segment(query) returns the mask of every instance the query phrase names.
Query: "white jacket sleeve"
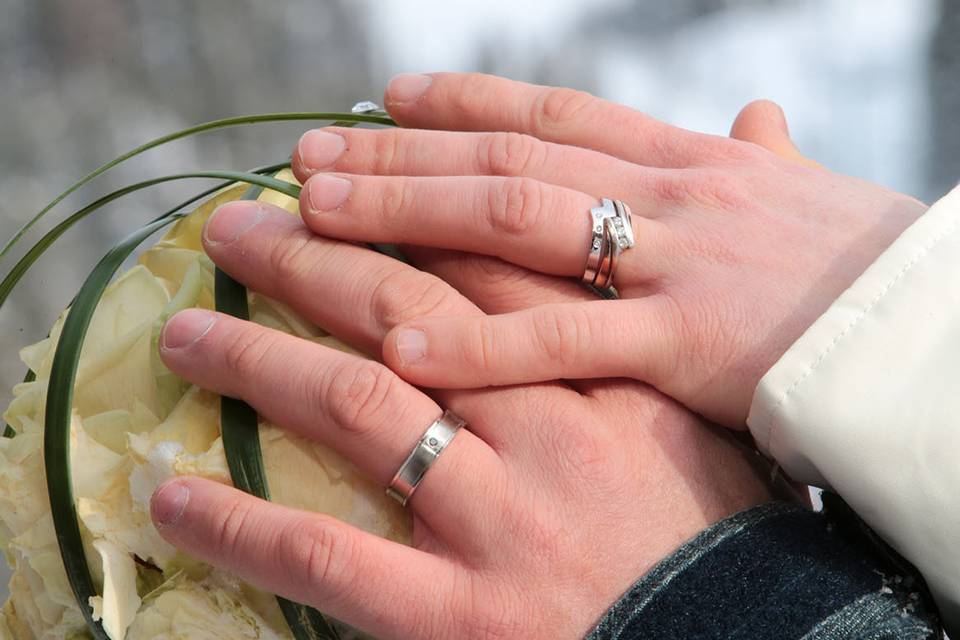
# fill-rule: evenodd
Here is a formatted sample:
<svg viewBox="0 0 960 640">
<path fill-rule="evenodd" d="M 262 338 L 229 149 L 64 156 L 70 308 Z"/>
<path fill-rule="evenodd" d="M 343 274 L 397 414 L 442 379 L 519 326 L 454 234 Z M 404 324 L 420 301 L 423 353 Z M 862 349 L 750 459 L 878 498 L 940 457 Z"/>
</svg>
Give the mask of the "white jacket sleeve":
<svg viewBox="0 0 960 640">
<path fill-rule="evenodd" d="M 747 422 L 760 448 L 796 480 L 835 491 L 890 544 L 922 572 L 936 599 L 948 629 L 960 630 L 960 186 L 938 202 L 900 236 L 804 334 L 759 382 Z"/>
</svg>

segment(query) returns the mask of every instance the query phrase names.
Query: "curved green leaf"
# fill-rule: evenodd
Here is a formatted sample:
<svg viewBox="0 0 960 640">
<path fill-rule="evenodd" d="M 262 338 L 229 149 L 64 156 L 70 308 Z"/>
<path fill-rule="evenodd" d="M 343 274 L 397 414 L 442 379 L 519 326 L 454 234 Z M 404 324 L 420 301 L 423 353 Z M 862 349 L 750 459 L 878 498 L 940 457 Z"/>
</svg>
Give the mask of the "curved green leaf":
<svg viewBox="0 0 960 640">
<path fill-rule="evenodd" d="M 225 179 L 231 182 L 247 182 L 280 192 L 295 198 L 298 197 L 300 188 L 295 185 L 266 176 L 249 173 L 229 171 L 203 171 L 190 173 L 171 175 L 144 181 L 123 188 L 106 195 L 68 217 L 49 232 L 18 261 L 0 284 L 0 309 L 2 307 L 16 285 L 28 270 L 59 237 L 80 220 L 111 202 L 131 193 L 148 187 L 167 182 L 196 178 L 208 178 Z"/>
<path fill-rule="evenodd" d="M 31 251 L 37 258 L 64 232 L 83 217 L 70 216 L 72 217 L 44 236 Z M 154 221 L 172 215 L 198 201 L 217 192 L 234 182 L 223 182 L 200 193 L 188 199 L 158 216 Z M 289 161 L 252 169 L 249 173 L 262 174 L 271 174 L 289 166 Z M 16 430 L 7 423 L 4 427 L 3 437 L 13 438 L 16 434 Z M 24 265 L 20 275 L 12 282 L 8 286 L 12 289 L 33 262 Z M 23 381 L 25 383 L 35 379 L 35 372 L 28 371 Z M 8 292 L 0 298 L 0 308 L 9 294 Z M 91 213 L 97 209 L 91 208 L 87 213 Z"/>
<path fill-rule="evenodd" d="M 89 275 L 71 305 L 55 349 L 50 375 L 45 412 L 44 446 L 44 462 L 50 506 L 58 544 L 68 579 L 88 628 L 97 640 L 108 640 L 101 624 L 93 619 L 89 599 L 97 595 L 85 556 L 74 496 L 70 458 L 71 420 L 75 381 L 84 339 L 99 301 L 113 277 L 124 261 L 145 240 L 160 229 L 185 216 L 186 212 L 178 212 L 155 220 L 127 237 L 107 253 Z M 200 172 L 179 177 L 209 177 L 253 184 L 279 191 L 296 198 L 300 188 L 288 183 L 260 175 L 236 172 Z"/>
<path fill-rule="evenodd" d="M 59 548 L 69 582 L 88 627 L 97 640 L 109 640 L 100 622 L 93 619 L 89 599 L 97 595 L 85 556 L 74 496 L 70 458 L 71 419 L 75 380 L 84 338 L 99 300 L 115 273 L 127 257 L 149 236 L 183 216 L 174 214 L 167 218 L 154 221 L 128 237 L 109 251 L 87 278 L 69 311 L 56 347 L 50 375 L 46 406 L 44 437 L 44 461 L 50 505 Z"/>
<path fill-rule="evenodd" d="M 270 500 L 269 486 L 265 471 L 259 437 L 258 415 L 253 408 L 242 400 L 221 396 L 221 435 L 227 461 L 233 483 L 239 489 L 265 500 Z M 339 636 L 333 627 L 321 613 L 312 608 L 278 596 L 277 600 L 283 614 L 296 640 L 337 640 Z M 218 311 L 245 320 L 249 319 L 247 292 L 246 288 L 217 267 L 215 274 L 215 304 Z M 253 200 L 261 193 L 261 187 L 253 186 L 243 195 L 242 199 Z"/>
<path fill-rule="evenodd" d="M 392 119 L 380 115 L 331 112 L 289 112 L 238 116 L 210 121 L 159 137 L 140 146 L 99 167 L 66 189 L 26 222 L 6 243 L 0 251 L 0 259 L 4 258 L 27 232 L 33 226 L 45 215 L 59 203 L 75 191 L 112 168 L 128 160 L 149 150 L 170 142 L 200 133 L 237 126 L 269 122 L 330 120 L 339 122 L 368 123 L 390 126 L 397 126 Z"/>
</svg>

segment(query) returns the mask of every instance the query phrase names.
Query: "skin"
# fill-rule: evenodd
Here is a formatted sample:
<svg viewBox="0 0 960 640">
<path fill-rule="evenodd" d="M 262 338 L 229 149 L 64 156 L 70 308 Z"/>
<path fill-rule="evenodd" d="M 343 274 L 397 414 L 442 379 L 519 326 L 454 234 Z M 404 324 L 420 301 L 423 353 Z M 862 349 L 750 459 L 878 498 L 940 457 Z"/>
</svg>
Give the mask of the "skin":
<svg viewBox="0 0 960 640">
<path fill-rule="evenodd" d="M 724 517 L 772 499 L 765 466 L 758 456 L 649 386 L 629 379 L 542 383 L 477 390 L 418 390 L 381 364 L 219 314 L 190 309 L 171 318 L 160 337 L 160 353 L 169 368 L 194 384 L 246 401 L 268 420 L 336 449 L 385 486 L 425 427 L 447 407 L 469 422 L 434 464 L 409 503 L 414 523 L 413 548 L 380 539 L 333 518 L 265 502 L 209 480 L 182 476 L 159 487 L 152 500 L 152 517 L 163 537 L 193 556 L 233 572 L 258 587 L 306 603 L 382 638 L 581 638 L 638 577 L 696 533 Z M 275 297 L 367 353 L 378 354 L 396 327 L 433 318 L 482 318 L 534 306 L 589 300 L 589 294 L 570 281 L 536 273 L 489 256 L 407 247 L 418 269 L 355 246 L 315 235 L 298 220 L 266 204 L 239 202 L 223 206 L 208 222 L 203 238 L 206 251 L 223 270 L 249 287 Z M 743 111 L 732 133 L 773 146 L 789 140 L 770 103 L 755 103 Z"/>
<path fill-rule="evenodd" d="M 601 196 L 622 199 L 632 207 L 636 246 L 621 256 L 615 279 L 621 300 L 579 299 L 505 312 L 485 307 L 488 316 L 427 318 L 403 323 L 386 335 L 382 359 L 405 380 L 427 387 L 468 388 L 561 379 L 627 377 L 645 381 L 710 419 L 733 428 L 744 428 L 751 397 L 761 377 L 803 332 L 903 230 L 925 211 L 926 205 L 910 197 L 858 179 L 834 173 L 802 157 L 787 137 L 782 112 L 770 103 L 758 103 L 734 125 L 735 138 L 711 136 L 672 127 L 632 109 L 572 90 L 535 86 L 479 74 L 398 75 L 388 87 L 384 101 L 392 116 L 408 129 L 375 131 L 330 128 L 305 134 L 294 151 L 295 171 L 305 185 L 300 202 L 305 223 L 316 233 L 345 240 L 414 244 L 485 255 L 553 278 L 551 289 L 568 292 L 584 271 L 590 236 L 589 210 Z M 443 273 L 458 289 L 465 280 Z"/>
<path fill-rule="evenodd" d="M 374 537 L 333 518 L 274 505 L 202 478 L 181 477 L 158 488 L 152 502 L 152 516 L 164 538 L 190 554 L 231 571 L 259 587 L 316 607 L 383 638 L 582 637 L 604 612 L 638 577 L 687 539 L 720 518 L 771 498 L 755 456 L 648 386 L 627 379 L 569 385 L 554 383 L 473 391 L 443 391 L 429 396 L 404 382 L 383 365 L 246 322 L 202 310 L 187 310 L 171 318 L 161 336 L 161 355 L 169 368 L 189 381 L 222 394 L 244 399 L 268 420 L 333 447 L 385 486 L 425 427 L 447 406 L 470 422 L 434 464 L 409 504 L 414 516 L 414 548 Z M 361 348 L 375 353 L 394 324 L 431 315 L 483 315 L 478 308 L 440 279 L 368 250 L 315 236 L 287 213 L 257 203 L 241 202 L 223 206 L 208 223 L 203 244 L 217 264 L 249 287 L 272 295 Z M 345 277 L 334 267 L 350 264 L 353 277 Z"/>
</svg>

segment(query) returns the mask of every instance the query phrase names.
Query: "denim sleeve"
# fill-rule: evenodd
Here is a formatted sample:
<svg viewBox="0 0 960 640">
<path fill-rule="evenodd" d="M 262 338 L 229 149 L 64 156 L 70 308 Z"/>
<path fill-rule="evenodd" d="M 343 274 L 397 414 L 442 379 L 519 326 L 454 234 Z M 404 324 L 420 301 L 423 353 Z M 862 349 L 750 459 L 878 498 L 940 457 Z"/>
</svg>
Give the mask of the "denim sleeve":
<svg viewBox="0 0 960 640">
<path fill-rule="evenodd" d="M 775 501 L 724 519 L 690 541 L 647 573 L 609 610 L 587 638 L 591 640 L 678 639 L 856 639 L 861 640 L 942 638 L 942 634 L 932 601 L 923 582 L 908 565 L 874 536 L 838 498 L 827 496 L 825 513 L 815 513 L 796 505 Z"/>
</svg>

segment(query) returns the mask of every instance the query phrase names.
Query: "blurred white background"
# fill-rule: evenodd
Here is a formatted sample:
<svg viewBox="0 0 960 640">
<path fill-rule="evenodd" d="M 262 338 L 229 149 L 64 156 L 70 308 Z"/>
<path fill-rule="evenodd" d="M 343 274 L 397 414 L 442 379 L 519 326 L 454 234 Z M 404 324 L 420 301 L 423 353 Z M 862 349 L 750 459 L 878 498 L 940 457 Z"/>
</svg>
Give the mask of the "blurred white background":
<svg viewBox="0 0 960 640">
<path fill-rule="evenodd" d="M 960 178 L 960 2 L 953 0 L 611 0 L 535 2 L 530 0 L 413 0 L 386 2 L 335 0 L 208 0 L 202 3 L 179 0 L 0 0 L 0 240 L 4 240 L 62 188 L 103 162 L 154 136 L 207 119 L 261 111 L 344 110 L 360 99 L 379 100 L 388 77 L 400 71 L 480 70 L 528 81 L 578 87 L 689 128 L 725 135 L 740 106 L 757 97 L 773 98 L 783 106 L 801 151 L 836 170 L 873 180 L 931 202 Z M 114 241 L 200 185 L 164 187 L 130 198 L 70 232 L 0 311 L 0 407 L 10 399 L 9 388 L 24 374 L 15 354 L 21 346 L 40 340 L 94 263 Z M 69 199 L 27 241 L 96 196 L 135 180 L 188 168 L 245 168 L 286 158 L 304 125 L 285 124 L 233 130 L 180 142 L 139 159 Z M 13 259 L 0 263 L 4 275 Z"/>
</svg>

